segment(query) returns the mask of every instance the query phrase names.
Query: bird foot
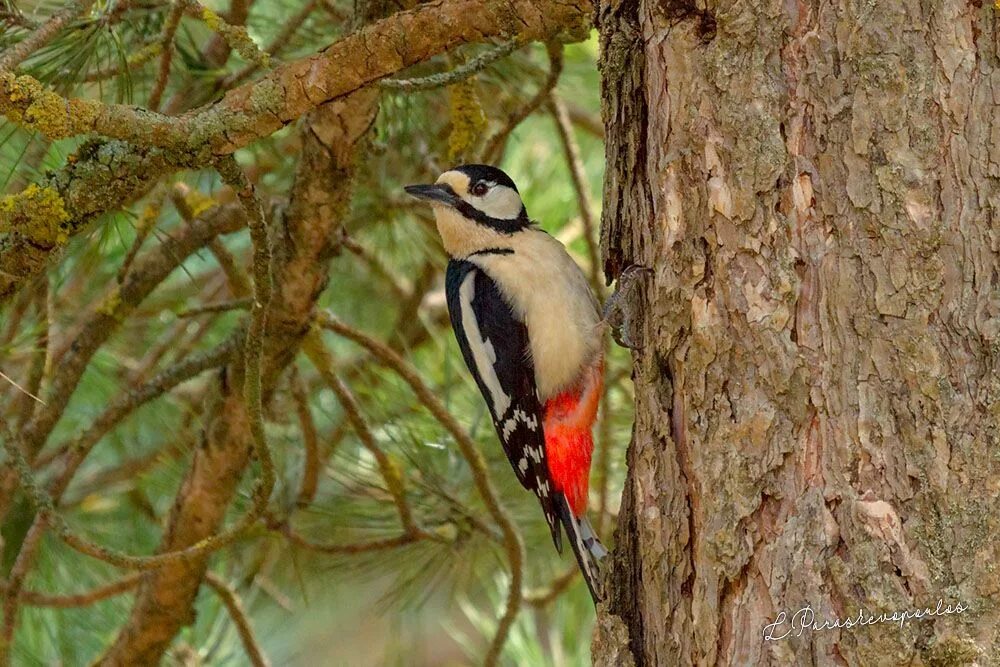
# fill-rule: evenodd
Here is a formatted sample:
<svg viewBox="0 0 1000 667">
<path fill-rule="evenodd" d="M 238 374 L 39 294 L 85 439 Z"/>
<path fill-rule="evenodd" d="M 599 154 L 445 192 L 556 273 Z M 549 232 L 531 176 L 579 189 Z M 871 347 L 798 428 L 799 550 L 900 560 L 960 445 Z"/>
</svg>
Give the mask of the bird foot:
<svg viewBox="0 0 1000 667">
<path fill-rule="evenodd" d="M 617 288 L 606 301 L 603 310 L 603 321 L 610 327 L 613 339 L 621 346 L 633 350 L 643 349 L 636 341 L 635 314 L 629 306 L 629 297 L 640 281 L 640 277 L 645 274 L 653 274 L 653 269 L 633 263 L 619 274 Z"/>
</svg>

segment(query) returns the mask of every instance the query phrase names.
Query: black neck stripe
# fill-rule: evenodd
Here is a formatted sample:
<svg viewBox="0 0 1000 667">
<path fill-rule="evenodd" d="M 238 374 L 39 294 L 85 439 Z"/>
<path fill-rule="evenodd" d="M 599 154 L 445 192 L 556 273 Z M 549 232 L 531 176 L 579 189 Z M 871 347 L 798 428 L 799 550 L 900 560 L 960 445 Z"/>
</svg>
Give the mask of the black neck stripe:
<svg viewBox="0 0 1000 667">
<path fill-rule="evenodd" d="M 513 219 L 500 219 L 489 216 L 464 200 L 459 200 L 455 208 L 465 217 L 501 233 L 507 234 L 511 234 L 524 229 L 530 225 L 530 221 L 523 206 L 518 217 Z"/>
<path fill-rule="evenodd" d="M 515 250 L 508 248 L 487 248 L 472 253 L 468 256 L 485 255 L 493 254 L 502 255 L 509 255 L 514 254 Z"/>
</svg>

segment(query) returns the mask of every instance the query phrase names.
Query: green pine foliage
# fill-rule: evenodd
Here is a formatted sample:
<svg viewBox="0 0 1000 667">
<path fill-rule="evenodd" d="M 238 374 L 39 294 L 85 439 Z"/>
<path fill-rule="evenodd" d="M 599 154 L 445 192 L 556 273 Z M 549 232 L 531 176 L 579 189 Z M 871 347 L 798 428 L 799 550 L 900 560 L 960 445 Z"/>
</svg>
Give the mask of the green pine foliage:
<svg viewBox="0 0 1000 667">
<path fill-rule="evenodd" d="M 237 591 L 261 649 L 275 665 L 463 664 L 481 661 L 503 609 L 510 577 L 504 553 L 466 464 L 446 430 L 416 401 L 410 388 L 354 344 L 325 332 L 324 337 L 377 442 L 401 472 L 417 523 L 440 537 L 397 548 L 350 555 L 331 555 L 297 547 L 264 525 L 211 558 L 210 570 Z M 447 167 L 451 135 L 463 120 L 451 117 L 448 90 L 383 91 L 370 142 L 360 159 L 344 229 L 359 253 L 345 248 L 330 262 L 330 280 L 317 305 L 399 350 L 479 444 L 503 501 L 520 526 L 527 549 L 526 591 L 543 590 L 575 564 L 571 553 L 556 555 L 534 498 L 519 487 L 500 448 L 481 399 L 465 369 L 444 314 L 443 254 L 428 211 L 404 196 L 402 185 L 429 181 Z M 144 106 L 157 85 L 164 51 L 173 53 L 160 110 L 176 114 L 221 98 L 228 78 L 251 65 L 233 51 L 224 62 L 212 62 L 206 47 L 216 36 L 206 22 L 185 14 L 171 43 L 159 49 L 171 4 L 139 0 L 102 0 L 26 61 L 21 69 L 65 95 Z M 133 412 L 95 446 L 62 499 L 61 511 L 74 530 L 103 545 L 136 554 L 152 554 L 204 423 L 202 398 L 213 374 L 206 373 Z M 376 462 L 346 422 L 340 404 L 304 356 L 294 362 L 317 430 L 322 463 L 316 497 L 306 508 L 295 505 L 304 463 L 303 437 L 287 373 L 266 407 L 267 435 L 279 477 L 270 510 L 314 544 L 349 544 L 399 535 L 398 517 Z M 47 316 L 50 345 L 67 345 L 85 315 L 101 305 L 140 233 L 144 214 L 155 222 L 139 253 L 158 247 L 186 224 L 166 194 L 180 184 L 211 198 L 224 190 L 213 170 L 164 174 L 157 188 L 98 221 L 72 241 L 47 271 L 48 304 L 39 309 L 22 294 L 0 307 L 0 372 L 22 383 Z M 93 422 L 116 396 L 189 355 L 222 343 L 247 316 L 242 309 L 196 315 L 184 311 L 230 299 L 215 256 L 203 248 L 158 286 L 94 357 L 41 455 L 50 458 Z M 577 198 L 553 116 L 544 104 L 512 131 L 500 164 L 518 182 L 532 218 L 565 242 L 583 266 L 588 256 Z M 13 653 L 16 664 L 88 664 L 111 643 L 131 610 L 131 592 L 78 607 L 58 609 L 23 602 Z M 504 648 L 503 663 L 515 665 L 588 665 L 593 607 L 580 577 L 547 606 L 525 605 Z M 259 0 L 251 4 L 246 29 L 258 46 L 278 45 L 276 63 L 312 54 L 349 31 L 353 2 L 319 2 L 290 35 L 285 29 L 306 4 L 300 0 Z M 474 92 L 487 126 L 466 150 L 473 155 L 540 90 L 551 66 L 543 45 L 528 45 L 490 65 L 463 84 Z M 602 139 L 591 129 L 600 122 L 596 39 L 564 47 L 562 73 L 555 91 L 572 109 L 587 188 L 587 204 L 599 220 L 603 162 Z M 203 584 L 192 623 L 173 641 L 172 660 L 183 664 L 246 665 L 240 636 L 219 596 Z M 50 142 L 7 123 L 0 125 L 0 188 L 15 193 L 72 160 L 83 138 Z M 116 581 L 128 573 L 75 552 L 50 532 L 26 581 L 27 590 L 65 596 Z M 604 538 L 611 541 L 630 425 L 629 355 L 612 346 L 607 368 L 606 444 L 610 449 Z M 237 158 L 276 212 L 286 202 L 300 149 L 297 123 L 238 152 Z M 0 50 L 18 42 L 63 5 L 54 2 L 4 3 L 0 5 Z M 3 523 L 5 578 L 33 514 L 20 494 Z M 409 79 L 447 71 L 492 47 L 468 46 L 399 75 Z M 0 418 L 13 426 L 23 393 L 0 377 Z M 244 232 L 224 237 L 223 244 L 245 269 L 251 265 L 249 236 Z M 252 467 L 228 516 L 233 521 L 251 505 Z M 595 522 L 599 490 L 595 474 L 590 499 Z M 205 4 L 224 16 L 228 5 L 211 1 Z M 41 465 L 37 473 L 46 481 L 56 472 Z M 251 81 L 263 72 L 254 67 L 244 74 Z"/>
</svg>

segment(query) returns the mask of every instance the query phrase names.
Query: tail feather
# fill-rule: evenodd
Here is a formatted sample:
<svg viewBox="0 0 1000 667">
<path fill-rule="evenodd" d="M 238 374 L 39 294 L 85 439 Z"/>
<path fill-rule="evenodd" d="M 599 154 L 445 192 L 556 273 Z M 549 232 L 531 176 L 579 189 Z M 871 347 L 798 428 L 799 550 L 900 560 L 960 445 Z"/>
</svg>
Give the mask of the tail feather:
<svg viewBox="0 0 1000 667">
<path fill-rule="evenodd" d="M 603 599 L 603 580 L 600 562 L 608 553 L 599 540 L 586 516 L 576 517 L 571 510 L 565 497 L 560 494 L 558 506 L 561 520 L 570 544 L 595 605 Z"/>
</svg>

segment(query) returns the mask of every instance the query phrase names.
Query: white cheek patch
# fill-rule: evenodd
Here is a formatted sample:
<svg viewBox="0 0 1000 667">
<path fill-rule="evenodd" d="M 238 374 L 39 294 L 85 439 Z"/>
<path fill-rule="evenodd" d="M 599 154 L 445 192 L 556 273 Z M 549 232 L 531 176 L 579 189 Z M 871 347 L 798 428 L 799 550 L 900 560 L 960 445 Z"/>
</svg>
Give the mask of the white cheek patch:
<svg viewBox="0 0 1000 667">
<path fill-rule="evenodd" d="M 516 191 L 509 187 L 501 185 L 495 185 L 483 197 L 473 198 L 468 202 L 490 217 L 505 220 L 510 220 L 518 218 L 523 208 L 522 200 Z"/>
</svg>

